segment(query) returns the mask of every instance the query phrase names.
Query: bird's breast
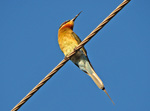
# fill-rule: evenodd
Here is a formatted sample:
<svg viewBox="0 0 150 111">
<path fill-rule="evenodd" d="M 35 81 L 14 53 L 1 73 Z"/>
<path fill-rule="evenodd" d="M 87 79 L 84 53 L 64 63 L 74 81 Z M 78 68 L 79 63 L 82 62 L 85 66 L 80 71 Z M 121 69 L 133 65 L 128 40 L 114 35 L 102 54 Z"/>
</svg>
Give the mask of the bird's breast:
<svg viewBox="0 0 150 111">
<path fill-rule="evenodd" d="M 71 53 L 78 44 L 78 43 L 72 34 L 72 32 L 71 31 L 67 31 L 65 32 L 59 32 L 58 35 L 58 41 L 60 48 L 64 54 L 65 56 Z"/>
</svg>

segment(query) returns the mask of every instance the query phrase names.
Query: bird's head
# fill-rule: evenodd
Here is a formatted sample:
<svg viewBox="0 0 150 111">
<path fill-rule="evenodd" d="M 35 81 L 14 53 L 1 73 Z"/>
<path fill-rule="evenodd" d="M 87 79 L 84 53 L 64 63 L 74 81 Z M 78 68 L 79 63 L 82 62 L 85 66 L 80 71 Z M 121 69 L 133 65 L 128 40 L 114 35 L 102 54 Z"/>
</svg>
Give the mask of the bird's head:
<svg viewBox="0 0 150 111">
<path fill-rule="evenodd" d="M 79 16 L 81 12 L 77 14 L 73 19 L 65 21 L 65 22 L 60 25 L 59 29 L 65 28 L 69 28 L 73 29 L 74 23 L 74 22 L 78 16 Z"/>
</svg>

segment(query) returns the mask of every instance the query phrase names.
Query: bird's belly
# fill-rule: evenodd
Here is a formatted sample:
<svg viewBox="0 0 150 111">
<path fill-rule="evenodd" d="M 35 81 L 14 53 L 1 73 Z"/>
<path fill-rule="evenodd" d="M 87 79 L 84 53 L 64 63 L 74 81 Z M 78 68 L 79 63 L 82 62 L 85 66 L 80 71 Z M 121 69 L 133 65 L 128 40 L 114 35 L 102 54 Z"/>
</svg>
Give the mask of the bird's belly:
<svg viewBox="0 0 150 111">
<path fill-rule="evenodd" d="M 68 47 L 64 47 L 63 50 L 65 56 L 71 53 L 72 51 L 73 53 L 73 51 L 75 47 L 76 46 L 66 46 Z"/>
<path fill-rule="evenodd" d="M 84 54 L 82 50 L 80 49 L 76 54 L 71 57 L 71 61 L 77 65 L 81 70 L 87 73 L 88 71 L 88 73 L 92 73 L 92 72 L 89 67 L 91 67 L 87 58 Z"/>
<path fill-rule="evenodd" d="M 84 55 L 82 51 L 81 52 L 81 48 L 76 54 L 72 56 L 71 60 L 74 62 L 79 62 Z"/>
<path fill-rule="evenodd" d="M 67 39 L 69 40 L 64 40 L 62 44 L 60 46 L 65 56 L 71 53 L 77 45 L 78 45 L 76 41 L 71 40 Z"/>
</svg>

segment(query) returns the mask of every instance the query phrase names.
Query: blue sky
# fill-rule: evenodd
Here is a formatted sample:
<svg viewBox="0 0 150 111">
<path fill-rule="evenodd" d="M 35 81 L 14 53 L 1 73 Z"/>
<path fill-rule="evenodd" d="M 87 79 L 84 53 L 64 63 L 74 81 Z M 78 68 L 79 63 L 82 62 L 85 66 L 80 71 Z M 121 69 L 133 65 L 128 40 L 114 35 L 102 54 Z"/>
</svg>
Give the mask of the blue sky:
<svg viewBox="0 0 150 111">
<path fill-rule="evenodd" d="M 89 42 L 84 46 L 87 50 L 89 58 L 96 72 L 102 79 L 109 94 L 115 103 L 117 105 L 113 105 L 105 93 L 94 84 L 90 77 L 80 70 L 70 61 L 55 74 L 41 89 L 20 108 L 20 111 L 91 111 L 95 111 L 99 110 L 104 111 L 149 111 L 150 91 L 149 83 L 150 73 L 150 44 L 149 29 L 150 23 L 149 19 L 150 17 L 149 8 L 150 1 L 146 0 L 143 2 L 139 0 L 133 0 L 120 12 Z M 56 1 L 44 0 L 1 0 L 0 3 L 0 76 L 0 85 L 1 89 L 0 93 L 1 103 L 1 111 L 9 111 L 38 83 L 65 57 L 60 50 L 57 41 L 57 35 L 59 26 L 65 21 L 72 18 L 81 11 L 83 11 L 77 19 L 75 23 L 74 31 L 82 40 L 106 17 L 124 0 L 82 0 L 71 1 L 69 0 Z"/>
</svg>

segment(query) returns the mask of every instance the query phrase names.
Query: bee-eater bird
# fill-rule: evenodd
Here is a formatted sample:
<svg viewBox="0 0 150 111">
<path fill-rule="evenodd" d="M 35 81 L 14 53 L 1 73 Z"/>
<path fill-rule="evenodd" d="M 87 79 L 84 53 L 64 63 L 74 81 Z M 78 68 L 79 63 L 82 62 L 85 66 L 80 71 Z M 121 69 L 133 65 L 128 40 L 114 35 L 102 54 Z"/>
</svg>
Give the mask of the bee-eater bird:
<svg viewBox="0 0 150 111">
<path fill-rule="evenodd" d="M 66 56 L 71 53 L 74 49 L 74 48 L 78 46 L 81 41 L 79 37 L 73 32 L 74 22 L 81 12 L 80 13 L 73 18 L 73 19 L 65 21 L 65 22 L 60 25 L 58 32 L 58 43 L 60 47 L 60 48 L 64 54 Z M 88 58 L 87 53 L 84 47 L 82 47 L 76 54 L 71 57 L 71 61 L 83 71 L 92 78 L 96 85 L 106 93 L 112 102 L 113 102 L 109 95 L 108 94 L 106 90 L 102 81 L 95 72 Z"/>
</svg>

